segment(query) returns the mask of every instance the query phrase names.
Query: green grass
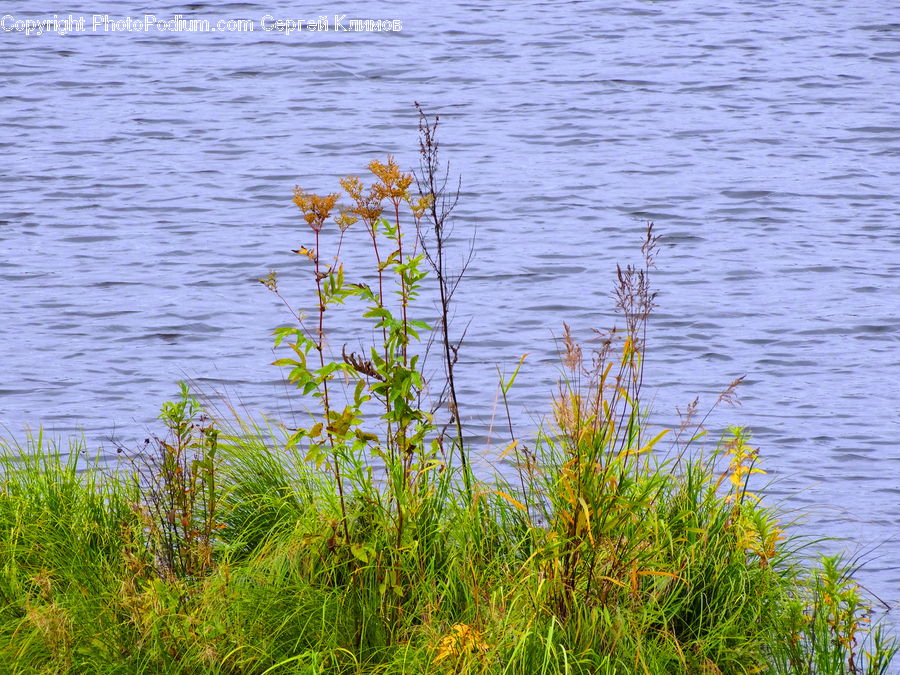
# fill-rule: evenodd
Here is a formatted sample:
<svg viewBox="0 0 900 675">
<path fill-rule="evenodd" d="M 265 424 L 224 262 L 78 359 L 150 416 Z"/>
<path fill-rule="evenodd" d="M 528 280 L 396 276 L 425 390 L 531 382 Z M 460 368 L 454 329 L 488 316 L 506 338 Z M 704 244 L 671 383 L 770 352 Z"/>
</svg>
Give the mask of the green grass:
<svg viewBox="0 0 900 675">
<path fill-rule="evenodd" d="M 311 466 L 297 447 L 286 448 L 287 430 L 244 423 L 219 432 L 215 471 L 217 488 L 210 565 L 198 576 L 165 565 L 148 513 L 149 489 L 131 471 L 84 463 L 80 443 L 64 452 L 38 435 L 24 447 L 4 443 L 0 452 L 0 662 L 9 673 L 429 673 L 887 673 L 893 643 L 865 626 L 865 606 L 845 567 L 831 558 L 814 567 L 784 536 L 773 512 L 746 491 L 748 439 L 735 429 L 710 456 L 665 463 L 646 453 L 616 453 L 601 470 L 579 471 L 596 439 L 585 433 L 573 439 L 562 429 L 540 437 L 527 481 L 528 497 L 509 484 L 476 482 L 471 501 L 455 468 L 429 472 L 406 506 L 407 522 L 398 542 L 397 508 L 387 490 L 369 486 L 366 468 L 348 460 L 341 471 L 353 487 L 346 490 L 349 540 L 343 530 L 340 499 L 331 473 Z M 189 516 L 197 523 L 209 522 L 206 503 Z"/>
</svg>

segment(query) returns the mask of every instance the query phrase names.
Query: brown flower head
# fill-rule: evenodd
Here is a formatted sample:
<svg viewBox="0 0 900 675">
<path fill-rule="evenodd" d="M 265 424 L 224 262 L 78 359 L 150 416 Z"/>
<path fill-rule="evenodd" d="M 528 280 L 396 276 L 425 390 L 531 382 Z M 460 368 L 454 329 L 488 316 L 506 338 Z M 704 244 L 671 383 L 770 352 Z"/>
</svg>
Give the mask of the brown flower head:
<svg viewBox="0 0 900 675">
<path fill-rule="evenodd" d="M 414 180 L 412 174 L 404 174 L 400 170 L 392 155 L 389 155 L 387 165 L 383 164 L 377 160 L 372 160 L 369 164 L 369 170 L 381 181 L 373 186 L 376 196 L 382 199 L 386 198 L 396 203 L 400 200 L 408 198 L 408 189 Z"/>
<path fill-rule="evenodd" d="M 302 210 L 304 219 L 316 233 L 320 232 L 326 220 L 329 216 L 335 205 L 339 196 L 335 193 L 323 196 L 319 196 L 312 193 L 308 193 L 302 190 L 299 186 L 295 186 L 293 202 Z"/>
<path fill-rule="evenodd" d="M 339 180 L 341 186 L 347 193 L 350 198 L 357 202 L 359 202 L 363 197 L 363 192 L 364 188 L 363 184 L 359 178 L 355 176 L 347 176 Z"/>
<path fill-rule="evenodd" d="M 342 233 L 346 231 L 350 226 L 358 220 L 358 216 L 352 207 L 341 206 L 339 210 L 339 214 L 334 219 L 339 228 Z"/>
<path fill-rule="evenodd" d="M 378 220 L 383 212 L 382 199 L 376 186 L 372 186 L 366 195 L 364 185 L 358 177 L 350 176 L 340 179 L 341 185 L 348 195 L 355 203 L 348 211 L 357 216 L 371 229 L 372 223 Z"/>
<path fill-rule="evenodd" d="M 407 200 L 413 213 L 414 217 L 418 220 L 430 209 L 434 201 L 433 194 L 427 194 L 425 195 L 421 195 L 415 200 L 408 198 Z"/>
</svg>

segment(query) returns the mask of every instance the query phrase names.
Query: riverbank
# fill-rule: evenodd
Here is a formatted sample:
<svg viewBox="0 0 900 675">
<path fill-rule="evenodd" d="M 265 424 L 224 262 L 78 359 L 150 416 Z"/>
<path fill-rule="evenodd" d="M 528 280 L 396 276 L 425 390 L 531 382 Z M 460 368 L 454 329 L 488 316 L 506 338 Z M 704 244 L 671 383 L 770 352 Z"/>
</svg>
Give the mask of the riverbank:
<svg viewBox="0 0 900 675">
<path fill-rule="evenodd" d="M 453 380 L 463 339 L 452 329 L 453 295 L 466 266 L 454 270 L 446 260 L 449 218 L 459 195 L 448 191 L 434 136 L 436 122 L 421 114 L 421 174 L 403 173 L 392 158 L 369 163 L 372 184 L 344 177 L 340 193 L 321 195 L 294 189 L 307 241 L 293 250 L 309 277 L 307 313 L 292 306 L 273 271 L 259 281 L 288 307 L 291 322 L 275 330 L 276 362 L 308 408 L 306 420 L 289 425 L 226 414 L 208 415 L 186 385 L 160 412 L 164 431 L 138 448 L 122 448 L 118 466 L 102 463 L 77 441 L 64 448 L 38 434 L 22 444 L 0 440 L 0 661 L 13 673 L 661 673 L 886 673 L 895 651 L 894 640 L 869 624 L 869 609 L 848 563 L 834 557 L 811 561 L 798 533 L 767 503 L 764 466 L 747 430 L 733 426 L 711 441 L 704 425 L 709 413 L 690 405 L 676 430 L 651 429 L 646 412 L 644 372 L 647 326 L 656 298 L 650 283 L 658 241 L 649 223 L 641 245 L 642 265 L 618 268 L 613 294 L 622 324 L 582 346 L 563 323 L 560 385 L 551 397 L 554 413 L 534 437 L 518 438 L 507 407 L 519 369 L 499 377 L 498 395 L 512 440 L 494 453 L 499 478 L 475 472 Z M 336 347 L 330 331 L 352 313 L 368 322 L 371 343 Z M 346 269 L 340 253 L 345 237 L 357 235 L 372 251 L 368 270 Z M 418 318 L 421 288 L 429 277 L 435 285 L 439 319 L 431 324 Z M 439 355 L 442 371 L 430 384 L 422 365 L 429 353 Z M 726 386 L 713 406 L 734 402 L 741 378 Z"/>
<path fill-rule="evenodd" d="M 596 431 L 587 423 L 525 451 L 534 460 L 523 475 L 527 486 L 473 480 L 468 493 L 458 470 L 438 463 L 420 465 L 402 493 L 377 488 L 366 465 L 344 462 L 344 497 L 331 477 L 307 461 L 308 450 L 288 446 L 289 430 L 246 425 L 226 431 L 211 426 L 188 395 L 170 420 L 171 434 L 153 447 L 145 465 L 158 473 L 112 472 L 96 464 L 83 468 L 85 448 L 73 445 L 65 452 L 38 436 L 24 449 L 4 445 L 0 458 L 0 658 L 10 673 L 720 673 L 887 673 L 893 643 L 868 625 L 866 604 L 845 563 L 830 558 L 812 566 L 788 526 L 765 506 L 764 490 L 756 486 L 758 459 L 743 431 L 732 429 L 712 455 L 660 462 L 638 448 L 598 447 Z M 588 459 L 590 447 L 602 448 L 603 462 Z"/>
</svg>

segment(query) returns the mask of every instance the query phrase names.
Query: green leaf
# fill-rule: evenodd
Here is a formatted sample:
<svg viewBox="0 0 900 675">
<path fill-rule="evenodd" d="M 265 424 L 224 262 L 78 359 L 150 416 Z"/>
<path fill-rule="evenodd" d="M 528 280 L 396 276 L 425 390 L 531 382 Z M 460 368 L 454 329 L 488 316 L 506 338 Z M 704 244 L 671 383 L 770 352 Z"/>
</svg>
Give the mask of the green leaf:
<svg viewBox="0 0 900 675">
<path fill-rule="evenodd" d="M 370 546 L 351 543 L 350 548 L 352 554 L 358 559 L 365 564 L 367 564 L 374 559 L 376 553 L 373 547 Z"/>
<path fill-rule="evenodd" d="M 363 314 L 363 318 L 380 318 L 387 319 L 391 318 L 391 313 L 387 310 L 382 307 L 376 307 L 373 307 Z"/>
<path fill-rule="evenodd" d="M 300 331 L 295 327 L 287 326 L 277 328 L 272 332 L 275 337 L 275 347 L 279 346 L 285 337 L 292 335 L 299 335 Z"/>
<path fill-rule="evenodd" d="M 320 468 L 326 459 L 326 453 L 323 447 L 317 444 L 311 444 L 304 461 L 308 463 L 314 463 L 317 468 Z"/>
<path fill-rule="evenodd" d="M 513 373 L 507 382 L 504 383 L 502 374 L 498 365 L 498 374 L 500 378 L 500 387 L 504 394 L 508 394 L 514 383 L 522 365 L 527 356 L 527 353 L 522 355 Z"/>
</svg>

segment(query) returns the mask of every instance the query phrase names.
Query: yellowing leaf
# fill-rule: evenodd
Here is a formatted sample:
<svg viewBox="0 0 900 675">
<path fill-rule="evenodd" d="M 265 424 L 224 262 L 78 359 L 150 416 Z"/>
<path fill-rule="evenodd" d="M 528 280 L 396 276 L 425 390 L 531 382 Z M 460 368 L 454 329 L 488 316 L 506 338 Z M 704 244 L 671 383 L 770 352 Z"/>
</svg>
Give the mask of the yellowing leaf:
<svg viewBox="0 0 900 675">
<path fill-rule="evenodd" d="M 520 502 L 508 494 L 504 492 L 500 491 L 493 491 L 493 493 L 501 497 L 513 506 L 518 509 L 524 512 L 528 512 L 527 511 L 526 507 Z"/>
<path fill-rule="evenodd" d="M 305 247 L 301 245 L 298 249 L 291 251 L 294 253 L 308 257 L 310 260 L 315 261 L 315 255 L 313 250 Z"/>
<path fill-rule="evenodd" d="M 511 452 L 517 449 L 519 443 L 517 440 L 513 440 L 501 453 L 499 456 L 499 459 L 502 459 Z"/>
<path fill-rule="evenodd" d="M 652 449 L 664 436 L 670 432 L 670 429 L 664 429 L 650 440 L 639 452 L 643 453 Z"/>
<path fill-rule="evenodd" d="M 590 542 L 594 546 L 596 546 L 594 539 L 592 535 L 590 519 L 590 511 L 588 505 L 583 497 L 579 497 L 578 501 L 582 508 L 585 518 L 585 524 Z"/>
</svg>

